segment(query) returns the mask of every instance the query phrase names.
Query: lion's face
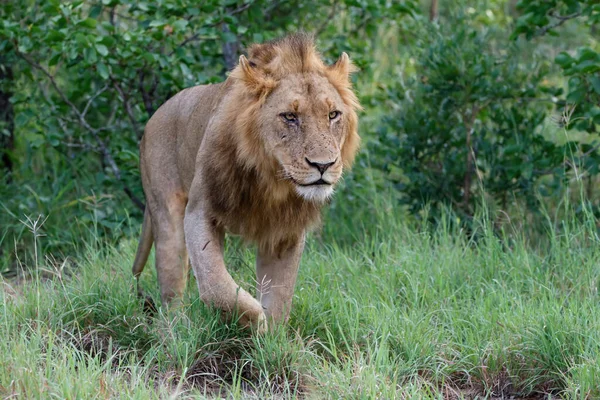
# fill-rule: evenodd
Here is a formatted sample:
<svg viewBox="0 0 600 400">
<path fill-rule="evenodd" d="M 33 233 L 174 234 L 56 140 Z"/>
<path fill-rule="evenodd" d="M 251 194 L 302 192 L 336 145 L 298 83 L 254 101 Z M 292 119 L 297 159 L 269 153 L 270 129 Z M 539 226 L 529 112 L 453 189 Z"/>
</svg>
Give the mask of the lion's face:
<svg viewBox="0 0 600 400">
<path fill-rule="evenodd" d="M 237 129 L 246 133 L 240 136 L 239 157 L 246 165 L 254 167 L 262 164 L 263 172 L 267 167 L 277 184 L 273 188 L 291 185 L 291 189 L 306 200 L 322 203 L 332 195 L 335 184 L 339 181 L 343 169 L 351 166 L 360 141 L 357 130 L 357 111 L 360 107 L 350 81 L 350 75 L 355 69 L 347 54 L 343 53 L 333 65 L 325 65 L 314 47 L 312 40 L 307 40 L 305 36 L 293 36 L 286 40 L 251 46 L 249 53 L 250 60 L 240 55 L 240 63 L 232 72 L 231 76 L 238 94 L 248 102 L 246 107 L 232 107 L 231 112 L 237 118 Z M 272 195 L 280 194 L 286 196 L 290 188 L 286 186 L 285 190 L 272 190 Z"/>
<path fill-rule="evenodd" d="M 347 133 L 347 115 L 349 111 L 337 91 L 325 77 L 312 73 L 293 75 L 281 83 L 269 96 L 261 108 L 259 117 L 261 134 L 267 149 L 279 163 L 281 168 L 278 178 L 288 180 L 294 187 L 297 193 L 307 200 L 322 202 L 328 199 L 333 193 L 335 185 L 341 177 L 343 166 L 342 154 L 341 150 Z"/>
</svg>

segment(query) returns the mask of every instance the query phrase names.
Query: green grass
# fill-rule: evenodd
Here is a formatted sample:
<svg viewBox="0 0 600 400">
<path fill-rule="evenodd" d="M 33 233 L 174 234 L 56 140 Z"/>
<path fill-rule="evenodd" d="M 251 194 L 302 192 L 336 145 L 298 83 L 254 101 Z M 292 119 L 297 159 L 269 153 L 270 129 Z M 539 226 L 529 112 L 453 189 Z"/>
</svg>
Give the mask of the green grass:
<svg viewBox="0 0 600 400">
<path fill-rule="evenodd" d="M 600 281 L 600 245 L 593 222 L 550 222 L 542 242 L 533 249 L 529 239 L 505 226 L 504 233 L 494 232 L 483 217 L 468 237 L 448 218 L 436 228 L 408 223 L 380 198 L 375 198 L 373 208 L 380 210 L 368 220 L 363 214 L 335 222 L 344 213 L 335 208 L 327 218 L 324 230 L 310 238 L 302 263 L 289 325 L 257 338 L 222 320 L 218 313 L 200 304 L 193 280 L 183 308 L 148 316 L 134 294 L 130 267 L 136 247 L 134 238 L 108 249 L 93 242 L 76 260 L 58 265 L 39 260 L 38 273 L 26 279 L 0 281 L 0 396 L 28 398 L 215 398 L 359 398 L 363 399 L 510 397 L 545 396 L 583 399 L 600 397 L 600 321 L 598 285 Z M 246 287 L 253 286 L 253 251 L 229 240 L 226 253 L 234 277 Z M 143 275 L 142 286 L 157 300 L 158 294 L 155 274 L 150 264 Z"/>
</svg>

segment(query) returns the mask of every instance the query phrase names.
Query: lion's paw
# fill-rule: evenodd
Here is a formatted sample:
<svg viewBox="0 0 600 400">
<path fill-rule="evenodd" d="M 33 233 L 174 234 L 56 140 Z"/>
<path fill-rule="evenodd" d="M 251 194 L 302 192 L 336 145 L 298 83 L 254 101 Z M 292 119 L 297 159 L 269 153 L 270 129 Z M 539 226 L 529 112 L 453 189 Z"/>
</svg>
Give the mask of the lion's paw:
<svg viewBox="0 0 600 400">
<path fill-rule="evenodd" d="M 248 310 L 243 313 L 240 317 L 238 321 L 239 325 L 245 328 L 249 328 L 259 334 L 265 333 L 268 329 L 267 318 L 261 306 L 260 310 Z"/>
</svg>

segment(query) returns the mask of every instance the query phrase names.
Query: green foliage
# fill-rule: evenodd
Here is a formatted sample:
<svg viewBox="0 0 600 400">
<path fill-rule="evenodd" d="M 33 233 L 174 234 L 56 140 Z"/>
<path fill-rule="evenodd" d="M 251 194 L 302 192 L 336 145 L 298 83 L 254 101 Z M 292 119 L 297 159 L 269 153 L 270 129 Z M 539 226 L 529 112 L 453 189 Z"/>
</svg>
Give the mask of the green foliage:
<svg viewBox="0 0 600 400">
<path fill-rule="evenodd" d="M 598 132 L 597 126 L 600 122 L 600 53 L 595 51 L 588 47 L 582 47 L 572 56 L 565 52 L 560 53 L 556 58 L 555 61 L 562 69 L 565 76 L 568 77 L 568 84 L 569 90 L 565 100 L 572 107 L 567 110 L 575 128 L 579 130 L 594 133 Z"/>
<path fill-rule="evenodd" d="M 600 22 L 600 4 L 595 0 L 519 0 L 516 7 L 521 14 L 516 22 L 516 26 L 513 35 L 517 36 L 524 33 L 528 39 L 548 33 L 548 34 L 557 35 L 556 29 L 568 20 L 580 17 L 585 17 L 587 24 L 591 25 Z"/>
<path fill-rule="evenodd" d="M 593 47 L 586 46 L 573 51 L 563 52 L 556 56 L 555 63 L 562 69 L 564 76 L 568 78 L 568 92 L 565 98 L 566 106 L 566 112 L 573 123 L 574 128 L 591 133 L 597 133 L 600 122 L 600 54 L 597 46 Z M 557 28 L 569 20 L 579 20 L 591 28 L 600 24 L 600 4 L 594 0 L 555 0 L 551 1 L 520 1 L 516 7 L 524 14 L 518 19 L 513 38 L 523 33 L 528 39 L 546 34 L 551 35 L 557 35 Z"/>
<path fill-rule="evenodd" d="M 523 62 L 521 49 L 504 39 L 501 32 L 476 24 L 476 18 L 459 14 L 452 25 L 430 26 L 424 30 L 417 55 L 415 67 L 419 76 L 408 87 L 394 86 L 390 91 L 397 100 L 395 113 L 386 115 L 385 122 L 379 132 L 379 140 L 373 147 L 376 162 L 381 163 L 413 212 L 420 210 L 425 203 L 432 206 L 432 217 L 438 216 L 442 204 L 450 204 L 467 215 L 472 215 L 474 203 L 485 193 L 506 209 L 513 196 L 523 199 L 530 205 L 534 205 L 536 191 L 541 189 L 538 184 L 543 176 L 552 173 L 554 178 L 560 180 L 564 171 L 563 162 L 564 151 L 537 133 L 552 107 L 550 97 L 558 92 L 544 83 L 550 70 L 546 62 L 539 60 Z"/>
<path fill-rule="evenodd" d="M 53 237 L 65 236 L 50 247 L 63 251 L 77 241 L 77 235 L 58 228 L 54 221 L 68 220 L 79 231 L 95 224 L 97 233 L 118 240 L 129 217 L 138 220 L 143 197 L 138 172 L 138 144 L 145 122 L 166 99 L 185 87 L 222 80 L 245 44 L 266 40 L 300 29 L 316 32 L 325 57 L 331 61 L 346 50 L 361 68 L 356 87 L 366 108 L 362 133 L 367 143 L 377 136 L 369 158 L 363 156 L 353 174 L 359 181 L 376 175 L 382 185 L 393 182 L 403 199 L 415 213 L 429 201 L 437 211 L 444 202 L 471 216 L 475 199 L 484 193 L 505 209 L 514 199 L 534 205 L 536 192 L 550 193 L 569 177 L 574 164 L 590 177 L 600 170 L 594 137 L 576 146 L 570 143 L 558 148 L 539 127 L 550 118 L 555 103 L 566 106 L 561 124 L 594 133 L 600 116 L 599 101 L 598 53 L 593 40 L 584 49 L 559 53 L 555 60 L 562 72 L 528 53 L 533 47 L 505 41 L 512 16 L 500 2 L 441 4 L 439 28 L 429 27 L 416 1 L 365 0 L 290 2 L 212 0 L 201 4 L 190 1 L 135 2 L 130 0 L 90 1 L 27 1 L 2 3 L 0 31 L 0 67 L 3 71 L 0 96 L 9 99 L 14 112 L 0 122 L 3 137 L 15 138 L 4 154 L 13 162 L 0 189 L 2 207 L 9 211 L 0 216 L 0 240 L 4 257 L 28 246 L 20 243 L 23 216 L 50 215 L 47 226 L 57 230 Z M 566 20 L 582 21 L 591 28 L 598 18 L 598 5 L 591 1 L 555 1 L 547 2 L 521 2 L 514 34 L 532 36 L 555 32 Z M 394 50 L 387 48 L 381 36 L 394 36 Z M 569 88 L 563 100 L 560 87 L 564 73 Z M 94 211 L 94 224 L 88 218 L 90 209 Z M 383 67 L 374 56 L 387 59 Z M 364 191 L 363 181 L 355 187 Z"/>
</svg>

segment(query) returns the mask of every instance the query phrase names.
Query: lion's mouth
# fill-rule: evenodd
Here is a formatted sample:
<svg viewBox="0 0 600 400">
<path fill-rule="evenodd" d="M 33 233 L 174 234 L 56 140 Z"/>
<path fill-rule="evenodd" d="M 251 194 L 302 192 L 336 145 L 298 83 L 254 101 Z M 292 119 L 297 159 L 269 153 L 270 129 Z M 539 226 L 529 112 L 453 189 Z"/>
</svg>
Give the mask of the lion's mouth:
<svg viewBox="0 0 600 400">
<path fill-rule="evenodd" d="M 309 186 L 328 185 L 328 186 L 332 184 L 331 183 L 326 181 L 321 178 L 316 181 L 307 184 L 303 184 L 298 182 L 295 182 L 300 186 L 308 187 Z"/>
<path fill-rule="evenodd" d="M 333 194 L 334 188 L 332 183 L 328 182 L 322 178 L 319 178 L 318 180 L 308 183 L 301 183 L 293 179 L 291 179 L 295 185 L 295 189 L 298 195 L 308 201 L 313 201 L 318 203 L 322 203 L 328 200 L 331 196 Z"/>
<path fill-rule="evenodd" d="M 309 183 L 302 183 L 293 178 L 289 177 L 291 181 L 298 186 L 304 187 L 317 186 L 321 186 L 321 185 L 326 186 L 330 186 L 333 184 L 329 182 L 328 182 L 321 178 L 316 181 Z"/>
</svg>

